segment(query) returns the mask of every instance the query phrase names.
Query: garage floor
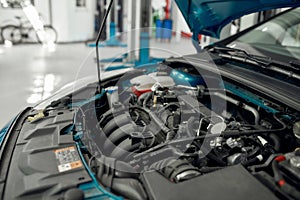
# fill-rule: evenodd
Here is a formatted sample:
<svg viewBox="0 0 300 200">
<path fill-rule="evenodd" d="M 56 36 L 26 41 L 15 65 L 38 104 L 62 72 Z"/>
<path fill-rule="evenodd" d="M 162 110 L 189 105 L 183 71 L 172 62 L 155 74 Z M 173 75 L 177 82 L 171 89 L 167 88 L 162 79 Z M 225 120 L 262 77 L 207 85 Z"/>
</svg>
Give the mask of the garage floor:
<svg viewBox="0 0 300 200">
<path fill-rule="evenodd" d="M 96 73 L 96 65 L 94 60 L 95 56 L 95 50 L 81 43 L 75 44 L 61 44 L 56 46 L 55 51 L 50 50 L 40 45 L 21 45 L 10 47 L 5 47 L 0 45 L 0 78 L 1 82 L 0 87 L 0 128 L 14 116 L 27 106 L 33 106 L 40 100 L 45 98 L 70 81 Z M 160 57 L 179 56 L 196 52 L 189 39 L 181 39 L 180 43 L 176 42 L 166 43 L 159 43 L 155 41 L 151 41 L 151 47 L 155 47 L 151 54 L 153 57 Z M 106 48 L 100 49 L 101 58 L 107 58 L 116 57 L 126 52 L 126 48 Z"/>
</svg>

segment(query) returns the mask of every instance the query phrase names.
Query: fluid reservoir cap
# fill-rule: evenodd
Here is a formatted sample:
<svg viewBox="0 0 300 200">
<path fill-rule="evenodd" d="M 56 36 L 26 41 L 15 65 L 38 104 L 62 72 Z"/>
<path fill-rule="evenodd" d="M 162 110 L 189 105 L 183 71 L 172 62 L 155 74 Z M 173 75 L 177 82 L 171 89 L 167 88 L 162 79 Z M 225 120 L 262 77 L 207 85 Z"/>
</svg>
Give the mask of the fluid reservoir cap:
<svg viewBox="0 0 300 200">
<path fill-rule="evenodd" d="M 300 138 L 300 122 L 296 122 L 293 127 L 293 132 L 296 138 L 297 137 L 299 140 Z"/>
</svg>

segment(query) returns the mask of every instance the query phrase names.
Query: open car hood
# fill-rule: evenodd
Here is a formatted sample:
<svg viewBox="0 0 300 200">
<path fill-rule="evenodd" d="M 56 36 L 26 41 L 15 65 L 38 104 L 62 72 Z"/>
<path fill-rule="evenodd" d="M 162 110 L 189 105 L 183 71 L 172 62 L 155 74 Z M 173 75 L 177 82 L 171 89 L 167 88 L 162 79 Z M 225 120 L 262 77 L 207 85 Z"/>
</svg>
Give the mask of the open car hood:
<svg viewBox="0 0 300 200">
<path fill-rule="evenodd" d="M 256 12 L 278 8 L 289 7 L 296 7 L 300 6 L 300 0 L 175 0 L 185 19 L 190 28 L 193 33 L 194 39 L 197 40 L 199 34 L 201 34 L 218 38 L 223 27 L 232 21 L 244 15 Z"/>
</svg>

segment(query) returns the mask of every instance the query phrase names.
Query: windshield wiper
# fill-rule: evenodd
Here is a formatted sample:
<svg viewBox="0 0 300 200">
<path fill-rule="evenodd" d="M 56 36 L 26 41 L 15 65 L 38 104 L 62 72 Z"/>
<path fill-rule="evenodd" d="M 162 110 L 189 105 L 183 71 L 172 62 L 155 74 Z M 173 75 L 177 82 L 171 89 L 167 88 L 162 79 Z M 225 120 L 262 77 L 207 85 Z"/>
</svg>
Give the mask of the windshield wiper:
<svg viewBox="0 0 300 200">
<path fill-rule="evenodd" d="M 261 68 L 270 70 L 287 76 L 290 78 L 294 78 L 295 79 L 300 80 L 300 75 L 295 72 L 300 72 L 299 68 L 293 66 L 295 66 L 296 65 L 291 65 L 291 63 L 287 64 L 285 64 L 281 62 L 275 61 L 268 57 L 259 56 L 250 54 L 245 51 L 246 50 L 236 48 L 224 47 L 216 46 L 211 49 L 212 52 L 214 52 L 218 53 L 218 56 L 222 58 L 241 62 L 257 66 Z"/>
<path fill-rule="evenodd" d="M 220 57 L 230 58 L 230 56 L 239 56 L 241 60 L 241 58 L 247 59 L 251 59 L 253 61 L 258 64 L 262 64 L 262 65 L 266 66 L 270 64 L 270 62 L 266 61 L 261 61 L 256 59 L 254 55 L 248 54 L 245 50 L 236 48 L 226 47 L 214 46 L 216 47 L 213 47 L 212 51 L 214 51 L 218 52 Z M 245 57 L 242 57 L 243 56 Z"/>
</svg>

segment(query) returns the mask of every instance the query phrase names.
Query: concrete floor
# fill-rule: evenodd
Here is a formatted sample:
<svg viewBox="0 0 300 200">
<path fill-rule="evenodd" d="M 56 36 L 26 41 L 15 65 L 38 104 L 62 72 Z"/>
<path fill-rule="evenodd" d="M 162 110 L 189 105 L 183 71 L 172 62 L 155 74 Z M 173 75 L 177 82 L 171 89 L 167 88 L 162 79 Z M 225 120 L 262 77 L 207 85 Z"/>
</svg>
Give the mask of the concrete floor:
<svg viewBox="0 0 300 200">
<path fill-rule="evenodd" d="M 64 44 L 56 45 L 55 51 L 46 48 L 38 44 L 28 45 L 20 45 L 9 47 L 0 46 L 0 78 L 1 82 L 0 87 L 0 128 L 23 109 L 28 106 L 33 106 L 40 100 L 45 98 L 70 81 L 96 73 L 95 54 L 95 50 L 81 43 L 75 44 Z M 195 52 L 190 40 L 182 38 L 180 42 L 161 43 L 156 41 L 151 41 L 151 46 L 153 49 L 151 55 L 155 57 L 161 57 L 178 56 Z M 106 47 L 100 49 L 101 58 L 110 58 L 126 52 L 126 48 L 111 48 Z"/>
</svg>

